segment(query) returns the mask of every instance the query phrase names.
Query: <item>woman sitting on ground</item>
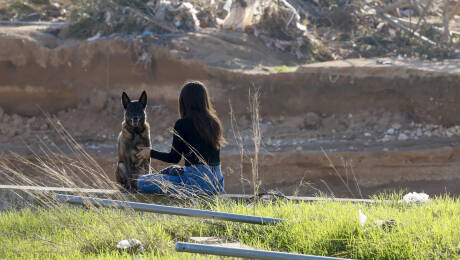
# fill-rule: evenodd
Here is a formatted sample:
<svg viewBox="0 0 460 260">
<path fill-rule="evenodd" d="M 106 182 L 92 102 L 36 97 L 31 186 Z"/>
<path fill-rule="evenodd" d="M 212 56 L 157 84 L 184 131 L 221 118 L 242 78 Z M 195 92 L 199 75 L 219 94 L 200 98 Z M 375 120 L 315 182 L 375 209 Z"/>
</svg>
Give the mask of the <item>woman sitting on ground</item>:
<svg viewBox="0 0 460 260">
<path fill-rule="evenodd" d="M 148 147 L 138 147 L 141 151 L 136 155 L 140 159 L 148 159 L 149 156 L 156 159 L 169 163 L 177 164 L 184 157 L 185 167 L 172 166 L 162 170 L 158 173 L 144 175 L 139 178 L 137 184 L 139 190 L 144 193 L 185 195 L 214 194 L 223 192 L 224 186 L 224 182 L 220 167 L 220 149 L 226 142 L 222 133 L 223 132 L 221 122 L 217 116 L 209 97 L 206 87 L 200 82 L 190 82 L 185 85 L 180 93 L 179 102 L 179 111 L 180 119 L 175 122 L 174 129 L 172 147 L 170 153 L 163 153 L 152 149 Z"/>
</svg>

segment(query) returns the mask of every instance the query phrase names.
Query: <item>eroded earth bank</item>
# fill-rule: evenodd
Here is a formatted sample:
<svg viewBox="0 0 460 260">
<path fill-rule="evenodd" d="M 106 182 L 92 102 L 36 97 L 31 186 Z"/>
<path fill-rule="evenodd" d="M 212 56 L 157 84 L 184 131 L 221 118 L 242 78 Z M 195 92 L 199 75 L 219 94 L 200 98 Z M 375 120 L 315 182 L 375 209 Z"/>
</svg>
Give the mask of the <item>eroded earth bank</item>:
<svg viewBox="0 0 460 260">
<path fill-rule="evenodd" d="M 42 145 L 51 145 L 52 141 L 65 152 L 65 144 L 44 116 L 48 112 L 53 120 L 59 121 L 100 164 L 109 176 L 113 177 L 116 159 L 116 137 L 120 129 L 122 117 L 121 92 L 126 91 L 134 98 L 146 89 L 148 96 L 148 120 L 152 128 L 151 134 L 154 148 L 166 151 L 172 141 L 169 129 L 177 118 L 177 97 L 183 83 L 188 80 L 201 80 L 209 87 L 216 108 L 225 125 L 225 134 L 230 144 L 221 153 L 227 193 L 251 193 L 251 161 L 254 151 L 252 136 L 252 121 L 249 106 L 250 90 L 260 89 L 260 125 L 262 137 L 259 174 L 262 191 L 276 189 L 287 194 L 309 195 L 321 192 L 350 197 L 366 196 L 379 191 L 406 189 L 410 191 L 424 191 L 432 195 L 446 193 L 460 195 L 460 103 L 460 70 L 457 59 L 444 62 L 422 62 L 400 59 L 349 60 L 288 67 L 281 65 L 293 63 L 290 58 L 270 50 L 256 40 L 237 32 L 223 32 L 204 31 L 177 36 L 156 38 L 152 36 L 129 39 L 117 37 L 88 41 L 63 40 L 37 28 L 2 28 L 0 41 L 0 153 L 4 159 L 15 153 L 30 157 Z M 55 184 L 52 179 L 41 178 L 31 169 L 23 170 L 38 182 L 48 185 Z M 157 170 L 165 165 L 154 161 L 151 165 Z M 86 180 L 83 186 L 97 186 L 90 180 Z M 0 182 L 5 184 L 15 182 L 5 177 Z M 244 150 L 242 162 L 240 151 Z"/>
</svg>

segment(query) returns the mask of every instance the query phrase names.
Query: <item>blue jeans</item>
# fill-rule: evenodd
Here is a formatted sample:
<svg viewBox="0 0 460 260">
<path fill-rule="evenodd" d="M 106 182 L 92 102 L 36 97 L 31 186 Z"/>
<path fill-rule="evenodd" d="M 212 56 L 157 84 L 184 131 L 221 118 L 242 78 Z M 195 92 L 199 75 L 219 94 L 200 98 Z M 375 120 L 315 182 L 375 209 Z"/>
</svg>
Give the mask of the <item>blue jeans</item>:
<svg viewBox="0 0 460 260">
<path fill-rule="evenodd" d="M 172 166 L 162 170 L 158 173 L 143 175 L 138 178 L 137 186 L 141 193 L 176 195 L 184 195 L 188 196 L 199 195 L 213 195 L 223 192 L 224 188 L 224 181 L 220 166 L 208 166 L 199 164 L 199 165 L 186 166 L 182 167 L 178 166 Z"/>
</svg>

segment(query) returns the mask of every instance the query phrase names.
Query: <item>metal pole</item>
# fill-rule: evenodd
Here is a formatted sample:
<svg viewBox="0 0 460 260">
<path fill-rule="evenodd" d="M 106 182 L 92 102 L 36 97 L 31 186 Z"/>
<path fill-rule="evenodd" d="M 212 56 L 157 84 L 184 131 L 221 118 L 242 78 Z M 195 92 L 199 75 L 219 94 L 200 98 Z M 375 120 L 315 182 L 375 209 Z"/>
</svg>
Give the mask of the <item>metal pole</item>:
<svg viewBox="0 0 460 260">
<path fill-rule="evenodd" d="M 238 214 L 211 211 L 176 207 L 151 204 L 124 201 L 104 199 L 86 197 L 60 194 L 56 194 L 55 197 L 58 200 L 63 201 L 68 203 L 84 205 L 89 204 L 96 206 L 107 207 L 127 207 L 139 211 L 185 216 L 232 221 L 245 223 L 266 225 L 267 224 L 275 224 L 284 222 L 284 219 L 272 218 L 268 218 L 257 216 L 242 215 Z"/>
<path fill-rule="evenodd" d="M 301 196 L 303 197 L 295 196 L 287 196 L 283 197 L 278 197 L 281 199 L 286 199 L 290 201 L 297 202 L 307 202 L 328 201 L 341 202 L 364 203 L 374 203 L 378 202 L 378 201 L 371 199 L 365 199 L 343 198 L 329 198 L 315 197 L 311 197 Z M 222 194 L 217 196 L 220 198 L 238 200 L 250 200 L 254 199 L 254 195 L 240 194 Z M 266 197 L 269 198 L 271 197 L 277 199 L 276 195 L 274 195 L 266 194 Z M 265 195 L 260 197 L 264 198 Z"/>
<path fill-rule="evenodd" d="M 234 257 L 249 258 L 261 259 L 274 260 L 314 260 L 337 259 L 344 259 L 340 258 L 321 256 L 307 255 L 290 253 L 259 250 L 245 249 L 234 248 L 219 246 L 214 246 L 181 242 L 177 242 L 175 248 L 177 252 L 185 252 L 206 254 L 224 256 Z"/>
</svg>

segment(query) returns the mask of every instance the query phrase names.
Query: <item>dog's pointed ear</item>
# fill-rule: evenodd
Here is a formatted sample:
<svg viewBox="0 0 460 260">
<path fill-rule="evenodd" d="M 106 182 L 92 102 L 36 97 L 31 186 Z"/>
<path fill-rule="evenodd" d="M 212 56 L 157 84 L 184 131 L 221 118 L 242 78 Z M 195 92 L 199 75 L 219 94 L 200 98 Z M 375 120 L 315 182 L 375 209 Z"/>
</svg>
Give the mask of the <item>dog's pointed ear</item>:
<svg viewBox="0 0 460 260">
<path fill-rule="evenodd" d="M 146 108 L 147 104 L 147 96 L 146 91 L 143 91 L 139 99 L 139 102 L 142 104 L 143 108 Z"/>
<path fill-rule="evenodd" d="M 131 100 L 130 99 L 126 93 L 124 91 L 122 94 L 122 102 L 124 109 L 127 109 L 127 107 Z"/>
</svg>

